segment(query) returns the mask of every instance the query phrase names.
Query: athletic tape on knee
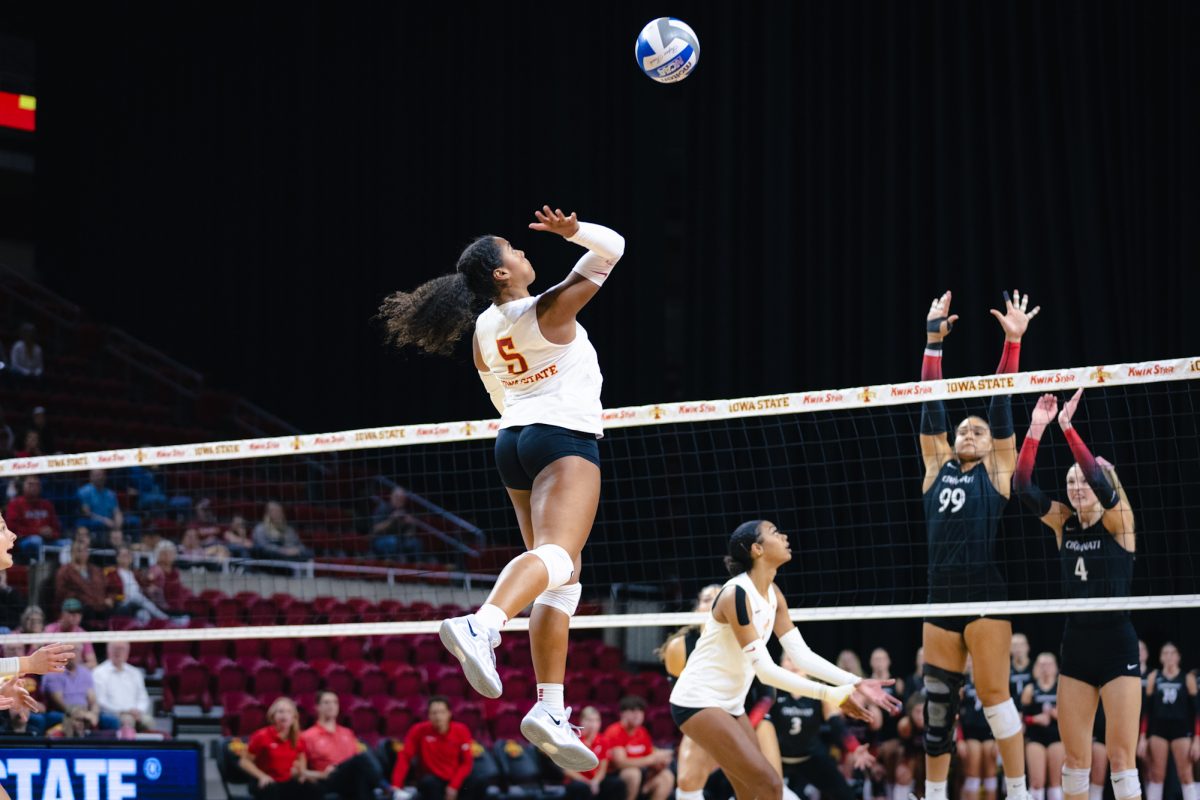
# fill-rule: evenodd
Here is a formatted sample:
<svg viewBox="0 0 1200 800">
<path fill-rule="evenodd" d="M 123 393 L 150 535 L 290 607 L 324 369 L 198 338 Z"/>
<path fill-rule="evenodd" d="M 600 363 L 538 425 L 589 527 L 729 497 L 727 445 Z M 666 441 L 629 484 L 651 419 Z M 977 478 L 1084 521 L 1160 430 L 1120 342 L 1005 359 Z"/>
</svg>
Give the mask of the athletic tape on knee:
<svg viewBox="0 0 1200 800">
<path fill-rule="evenodd" d="M 549 578 L 547 589 L 554 589 L 567 583 L 573 575 L 574 569 L 573 560 L 563 547 L 553 544 L 545 544 L 528 551 L 540 559 L 546 567 Z"/>
<path fill-rule="evenodd" d="M 985 792 L 989 792 L 996 791 L 998 787 L 998 779 L 996 776 L 984 777 L 982 781 L 982 786 Z"/>
<path fill-rule="evenodd" d="M 1111 784 L 1113 788 L 1115 799 L 1120 800 L 1126 800 L 1133 797 L 1140 797 L 1142 792 L 1138 772 L 1135 768 L 1111 773 Z M 1161 783 L 1159 790 L 1161 798 Z"/>
<path fill-rule="evenodd" d="M 952 672 L 926 663 L 923 669 L 924 686 L 926 695 L 925 708 L 925 731 L 924 736 L 927 754 L 934 756 L 948 754 L 955 750 L 954 730 L 960 699 L 960 691 L 965 682 L 964 673 Z"/>
<path fill-rule="evenodd" d="M 561 611 L 568 616 L 574 615 L 579 603 L 582 588 L 580 583 L 561 586 L 553 589 L 548 589 L 537 596 L 534 602 L 535 605 L 544 605 Z"/>
<path fill-rule="evenodd" d="M 996 740 L 1000 741 L 1016 735 L 1022 731 L 1021 717 L 1013 701 L 1010 697 L 1002 703 L 984 708 L 984 713 L 990 728 Z"/>
<path fill-rule="evenodd" d="M 1087 793 L 1090 786 L 1090 774 L 1091 770 L 1088 768 L 1070 768 L 1065 765 L 1061 768 L 1062 780 L 1062 788 L 1065 793 L 1069 795 L 1077 795 Z"/>
</svg>

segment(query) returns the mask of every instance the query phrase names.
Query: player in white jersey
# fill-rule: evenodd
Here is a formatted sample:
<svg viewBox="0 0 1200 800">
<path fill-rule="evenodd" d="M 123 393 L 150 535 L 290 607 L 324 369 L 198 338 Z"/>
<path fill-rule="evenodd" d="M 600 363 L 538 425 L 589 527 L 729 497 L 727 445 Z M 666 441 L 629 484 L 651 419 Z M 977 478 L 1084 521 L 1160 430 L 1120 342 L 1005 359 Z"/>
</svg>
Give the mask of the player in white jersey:
<svg viewBox="0 0 1200 800">
<path fill-rule="evenodd" d="M 780 776 L 763 755 L 744 708 L 746 694 L 755 676 L 768 686 L 833 703 L 852 716 L 867 718 L 866 706 L 873 703 L 894 714 L 900 710 L 900 702 L 882 690 L 894 681 L 865 680 L 840 669 L 811 651 L 790 619 L 787 604 L 774 581 L 778 567 L 792 559 L 787 537 L 771 522 L 756 520 L 741 524 L 731 536 L 726 564 L 734 577 L 725 584 L 715 601 L 710 617 L 669 698 L 672 715 L 682 732 L 713 756 L 733 785 L 738 798 L 781 798 L 784 785 Z M 772 631 L 799 670 L 828 684 L 805 679 L 773 663 L 764 644 Z"/>
<path fill-rule="evenodd" d="M 414 345 L 430 353 L 448 354 L 473 322 L 473 360 L 502 421 L 495 449 L 498 470 L 512 501 L 527 551 L 511 561 L 500 574 L 485 604 L 473 614 L 443 621 L 439 631 L 442 642 L 461 663 L 472 687 L 488 698 L 500 697 L 502 688 L 493 653 L 504 624 L 532 602 L 530 640 L 539 698 L 521 724 L 522 733 L 562 768 L 578 772 L 597 767 L 598 759 L 574 732 L 562 700 L 569 626 L 580 599 L 580 556 L 590 532 L 598 504 L 600 483 L 598 439 L 602 436 L 600 393 L 602 379 L 595 351 L 575 316 L 595 295 L 624 251 L 624 238 L 611 230 L 544 205 L 529 228 L 557 234 L 588 249 L 564 280 L 538 296 L 529 293 L 536 274 L 523 252 L 501 236 L 483 236 L 461 254 L 455 273 L 429 281 L 412 292 L 389 295 L 380 310 L 389 341 L 399 346 Z"/>
</svg>

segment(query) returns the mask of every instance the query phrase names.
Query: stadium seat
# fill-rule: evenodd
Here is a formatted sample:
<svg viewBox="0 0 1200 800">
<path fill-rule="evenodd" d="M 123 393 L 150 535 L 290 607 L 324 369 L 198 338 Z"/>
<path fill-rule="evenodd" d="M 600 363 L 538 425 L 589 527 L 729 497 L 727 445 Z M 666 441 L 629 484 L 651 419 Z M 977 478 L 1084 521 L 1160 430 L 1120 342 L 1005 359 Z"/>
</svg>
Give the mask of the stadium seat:
<svg viewBox="0 0 1200 800">
<path fill-rule="evenodd" d="M 357 671 L 358 691 L 361 696 L 368 698 L 389 695 L 391 691 L 391 682 L 386 674 L 375 664 L 368 662 L 363 668 Z"/>
<path fill-rule="evenodd" d="M 223 723 L 223 727 L 229 731 L 227 735 L 248 736 L 258 729 L 266 726 L 267 722 L 266 714 L 268 706 L 260 702 L 256 701 L 243 706 L 234 714 L 226 714 Z"/>
<path fill-rule="evenodd" d="M 443 663 L 449 655 L 436 634 L 434 635 L 421 635 L 413 637 L 413 663 L 420 665 L 425 665 Z"/>
<path fill-rule="evenodd" d="M 533 697 L 536 680 L 529 669 L 512 668 L 500 668 L 500 672 L 505 694 L 511 697 Z M 569 686 L 576 681 L 576 675 L 572 670 Z"/>
<path fill-rule="evenodd" d="M 195 652 L 198 660 L 216 656 L 227 657 L 229 654 L 229 642 L 219 639 L 211 639 L 209 640 L 201 640 L 195 643 L 196 647 Z"/>
<path fill-rule="evenodd" d="M 409 637 L 403 636 L 385 636 L 378 639 L 376 643 L 376 651 L 381 662 L 412 662 L 412 644 Z"/>
<path fill-rule="evenodd" d="M 524 739 L 507 738 L 496 741 L 491 749 L 493 755 L 509 787 L 520 787 L 523 795 L 541 795 L 541 769 L 535 754 L 536 750 L 533 745 L 524 746 Z"/>
<path fill-rule="evenodd" d="M 402 741 L 410 728 L 419 718 L 414 716 L 411 710 L 401 701 L 394 701 L 393 703 L 385 704 L 382 710 L 383 722 L 383 732 L 385 736 Z"/>
<path fill-rule="evenodd" d="M 486 743 L 490 738 L 490 732 L 486 726 L 483 711 L 481 704 L 472 700 L 458 699 L 451 702 L 453 720 L 464 724 L 472 733 L 475 738 Z"/>
<path fill-rule="evenodd" d="M 303 640 L 303 639 L 287 637 L 283 638 L 267 639 L 265 645 L 265 658 L 277 662 L 283 659 L 313 658 L 309 651 L 309 647 L 316 639 Z"/>
<path fill-rule="evenodd" d="M 332 644 L 332 658 L 339 661 L 346 662 L 363 659 L 366 651 L 366 641 L 361 637 L 334 637 Z M 331 617 L 330 622 L 334 622 Z M 358 621 L 352 619 L 350 621 Z"/>
<path fill-rule="evenodd" d="M 257 626 L 266 626 L 278 624 L 280 614 L 280 608 L 273 600 L 256 596 L 257 598 L 249 603 L 246 610 L 246 618 L 247 624 Z"/>
<path fill-rule="evenodd" d="M 198 705 L 207 713 L 212 707 L 212 696 L 210 692 L 210 673 L 204 666 L 194 660 L 190 660 L 180 664 L 177 669 L 166 676 L 166 687 L 164 691 L 163 708 L 169 711 L 179 704 Z"/>
<path fill-rule="evenodd" d="M 247 745 L 241 738 L 224 737 L 211 742 L 210 754 L 214 761 L 227 798 L 231 800 L 248 800 L 252 797 L 247 788 L 251 778 L 238 765 Z"/>
<path fill-rule="evenodd" d="M 379 711 L 371 701 L 365 698 L 354 698 L 350 705 L 347 727 L 354 731 L 357 736 L 369 745 L 373 745 L 379 738 L 382 719 Z"/>
<path fill-rule="evenodd" d="M 356 687 L 356 682 L 352 673 L 343 665 L 333 662 L 322 674 L 322 688 L 337 693 L 339 697 L 353 695 Z"/>
<path fill-rule="evenodd" d="M 297 696 L 306 693 L 314 693 L 320 688 L 321 679 L 318 673 L 308 663 L 301 661 L 297 661 L 291 665 L 287 673 L 287 692 L 293 696 Z"/>
<path fill-rule="evenodd" d="M 527 710 L 514 703 L 503 703 L 497 707 L 491 721 L 491 731 L 493 740 L 498 742 L 502 740 L 518 740 L 523 738 L 520 732 L 520 724 Z"/>
<path fill-rule="evenodd" d="M 228 597 L 218 599 L 212 606 L 213 614 L 213 622 L 220 627 L 231 627 L 240 626 L 245 624 L 243 603 L 236 598 Z"/>
<path fill-rule="evenodd" d="M 236 660 L 247 659 L 256 659 L 263 656 L 263 649 L 264 641 L 260 639 L 236 639 L 231 642 L 232 648 L 232 652 L 231 657 Z M 269 642 L 279 641 L 280 640 L 265 640 Z"/>
<path fill-rule="evenodd" d="M 655 744 L 669 748 L 674 748 L 677 743 L 679 734 L 678 729 L 670 715 L 670 711 L 666 708 L 659 707 L 648 710 L 646 717 L 646 726 Z"/>
<path fill-rule="evenodd" d="M 406 697 L 415 696 L 421 692 L 424 688 L 421 676 L 412 665 L 405 663 L 397 665 L 387 673 L 390 684 L 390 693 L 396 697 Z"/>
<path fill-rule="evenodd" d="M 231 692 L 245 693 L 249 688 L 249 677 L 245 669 L 238 663 L 230 659 L 226 659 L 210 670 L 215 677 L 215 690 L 216 696 L 224 698 Z"/>
</svg>

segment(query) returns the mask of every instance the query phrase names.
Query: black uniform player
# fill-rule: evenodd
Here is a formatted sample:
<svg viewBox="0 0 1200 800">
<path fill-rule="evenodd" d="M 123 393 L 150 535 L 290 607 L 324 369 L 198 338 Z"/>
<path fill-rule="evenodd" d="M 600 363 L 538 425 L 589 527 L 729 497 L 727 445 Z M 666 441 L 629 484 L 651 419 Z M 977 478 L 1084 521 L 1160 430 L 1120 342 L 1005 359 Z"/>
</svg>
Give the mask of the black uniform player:
<svg viewBox="0 0 1200 800">
<path fill-rule="evenodd" d="M 992 396 L 988 421 L 972 415 L 956 426 L 953 447 L 948 440 L 946 413 L 941 401 L 926 401 L 922 407 L 920 445 L 925 468 L 922 490 L 929 540 L 929 603 L 977 602 L 982 605 L 1007 599 L 1007 590 L 994 557 L 995 535 L 1010 491 L 1016 451 L 1009 395 Z M 1009 691 L 1009 652 L 1012 631 L 1009 620 L 983 614 L 977 616 L 929 618 L 922 627 L 925 656 L 926 800 L 946 800 L 950 757 L 955 748 L 953 733 L 968 652 L 973 657 L 976 684 L 1005 765 L 1007 796 L 1013 800 L 1024 800 L 1026 793 L 1021 719 Z M 1027 313 L 1028 299 L 1015 290 L 1011 299 L 1005 291 L 1005 313 L 993 310 L 1005 333 L 1004 351 L 997 373 L 1017 373 L 1021 339 L 1038 307 Z M 921 380 L 940 380 L 943 342 L 957 317 L 949 314 L 950 292 L 933 300 L 926 322 L 927 340 Z"/>
<path fill-rule="evenodd" d="M 1030 656 L 1030 646 L 1025 633 L 1016 632 L 1011 636 L 1010 653 L 1010 693 L 1014 701 L 1019 702 L 1025 686 L 1032 681 L 1033 662 Z"/>
<path fill-rule="evenodd" d="M 1025 724 L 1026 762 L 1030 794 L 1033 800 L 1062 800 L 1061 784 L 1064 750 L 1059 731 L 1058 691 L 1059 679 L 1057 661 L 1052 653 L 1040 653 L 1034 664 L 1034 681 L 1025 687 L 1021 700 Z"/>
<path fill-rule="evenodd" d="M 856 769 L 868 768 L 873 762 L 868 749 L 845 730 L 839 709 L 815 699 L 779 693 L 767 717 L 773 726 L 778 740 L 785 784 L 797 795 L 802 796 L 804 787 L 810 784 L 819 790 L 823 798 L 828 797 L 838 800 L 853 800 L 851 789 L 820 735 L 822 724 L 828 720 L 833 740 L 842 744 L 850 754 Z M 789 666 L 785 658 L 784 667 Z"/>
<path fill-rule="evenodd" d="M 1150 764 L 1147 800 L 1161 800 L 1169 755 L 1174 755 L 1175 762 L 1184 800 L 1197 800 L 1196 789 L 1192 776 L 1190 746 L 1194 731 L 1197 688 L 1195 674 L 1182 672 L 1180 652 L 1172 642 L 1163 644 L 1160 653 L 1161 669 L 1151 672 L 1147 682 Z"/>
<path fill-rule="evenodd" d="M 1082 395 L 1079 389 L 1059 414 L 1057 402 L 1053 395 L 1043 395 L 1033 411 L 1029 433 L 1023 442 L 1012 489 L 1055 535 L 1065 596 L 1080 599 L 1122 597 L 1130 595 L 1135 537 L 1133 511 L 1112 465 L 1094 457 L 1071 422 Z M 1084 800 L 1091 793 L 1093 745 L 1096 709 L 1102 697 L 1105 713 L 1105 748 L 1112 771 L 1112 783 L 1117 800 L 1140 797 L 1141 789 L 1135 764 L 1140 710 L 1138 639 L 1126 611 L 1077 612 L 1068 613 L 1061 647 L 1060 722 L 1066 762 L 1063 771 L 1064 790 L 1067 800 Z M 1056 415 L 1076 462 L 1066 474 L 1069 505 L 1048 499 L 1031 479 L 1040 439 Z"/>
</svg>

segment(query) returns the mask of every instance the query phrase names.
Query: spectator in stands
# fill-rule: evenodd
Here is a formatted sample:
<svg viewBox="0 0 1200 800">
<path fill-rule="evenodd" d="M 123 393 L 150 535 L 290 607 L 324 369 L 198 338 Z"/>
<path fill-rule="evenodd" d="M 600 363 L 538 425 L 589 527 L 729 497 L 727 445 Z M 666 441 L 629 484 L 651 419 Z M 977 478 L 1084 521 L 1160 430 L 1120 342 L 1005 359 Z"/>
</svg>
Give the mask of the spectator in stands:
<svg viewBox="0 0 1200 800">
<path fill-rule="evenodd" d="M 27 599 L 19 590 L 8 583 L 6 570 L 0 570 L 0 632 L 7 633 L 20 626 L 22 617 L 26 607 Z"/>
<path fill-rule="evenodd" d="M 93 672 L 95 692 L 101 713 L 118 718 L 125 714 L 131 715 L 138 728 L 144 730 L 151 727 L 152 705 L 145 686 L 144 675 L 140 669 L 128 663 L 131 643 L 124 641 L 114 641 L 109 643 L 107 650 L 107 660 L 99 665 Z"/>
<path fill-rule="evenodd" d="M 56 598 L 61 602 L 73 597 L 82 603 L 84 616 L 88 620 L 103 620 L 108 618 L 112 611 L 112 601 L 107 595 L 105 581 L 102 570 L 90 561 L 90 547 L 87 542 L 77 540 L 71 546 L 71 562 L 59 568 L 56 578 Z"/>
<path fill-rule="evenodd" d="M 40 444 L 40 437 L 37 431 L 29 430 L 25 432 L 22 441 L 22 446 L 13 455 L 18 458 L 31 458 L 40 456 L 44 454 Z"/>
<path fill-rule="evenodd" d="M 146 592 L 150 600 L 159 608 L 174 616 L 183 614 L 185 604 L 191 592 L 183 585 L 181 575 L 176 565 L 177 550 L 174 544 L 168 540 L 163 540 L 157 548 L 157 563 L 148 570 Z"/>
<path fill-rule="evenodd" d="M 313 782 L 320 794 L 335 794 L 340 798 L 372 800 L 376 787 L 384 787 L 382 769 L 375 757 L 361 746 L 353 731 L 337 724 L 340 708 L 338 696 L 334 692 L 326 690 L 317 693 L 317 718 L 313 725 L 301 733 L 307 764 L 302 780 Z"/>
<path fill-rule="evenodd" d="M 44 543 L 57 543 L 61 535 L 61 525 L 53 504 L 41 496 L 42 483 L 38 475 L 31 475 L 24 478 L 22 483 L 21 494 L 9 501 L 5 514 L 9 528 L 19 535 L 17 552 L 29 559 L 34 558 Z"/>
<path fill-rule="evenodd" d="M 835 663 L 838 667 L 859 677 L 865 676 L 861 661 L 857 654 L 853 650 L 845 649 L 839 653 Z"/>
<path fill-rule="evenodd" d="M 621 800 L 626 794 L 625 784 L 619 776 L 608 774 L 609 759 L 608 746 L 604 737 L 601 733 L 601 717 L 599 712 L 594 706 L 587 706 L 581 711 L 580 722 L 582 727 L 581 740 L 591 748 L 599 760 L 599 765 L 591 770 L 581 773 L 568 770 L 563 771 L 567 800 L 590 800 L 594 795 L 602 800 Z"/>
<path fill-rule="evenodd" d="M 376 555 L 386 558 L 394 558 L 411 563 L 420 562 L 422 558 L 422 546 L 417 534 L 418 527 L 415 519 L 407 510 L 407 491 L 398 485 L 391 492 L 387 501 L 381 501 L 374 512 L 371 532 L 372 536 L 372 550 Z"/>
<path fill-rule="evenodd" d="M 60 719 L 58 723 L 49 728 L 45 734 L 47 738 L 86 738 L 95 726 L 87 709 L 82 706 L 72 706 Z"/>
<path fill-rule="evenodd" d="M 29 605 L 21 615 L 19 631 L 22 633 L 42 633 L 45 629 L 45 615 L 41 607 L 34 605 Z M 32 649 L 28 650 L 31 654 Z"/>
<path fill-rule="evenodd" d="M 144 623 L 151 619 L 169 620 L 169 615 L 155 604 L 145 593 L 142 587 L 145 579 L 133 569 L 133 551 L 127 546 L 121 546 L 117 551 L 116 566 L 107 572 L 106 587 L 109 597 L 113 602 L 113 614 L 119 616 L 133 616 Z"/>
<path fill-rule="evenodd" d="M 428 703 L 428 720 L 412 725 L 398 754 L 392 777 L 392 786 L 402 788 L 411 766 L 414 762 L 424 773 L 415 783 L 422 800 L 481 800 L 485 787 L 470 776 L 474 760 L 472 749 L 473 735 L 463 723 L 453 722 L 448 700 L 442 696 L 432 696 Z"/>
<path fill-rule="evenodd" d="M 84 607 L 81 601 L 76 598 L 68 598 L 62 602 L 60 619 L 44 626 L 44 633 L 70 633 L 81 632 L 85 630 L 82 626 Z M 93 669 L 97 666 L 97 658 L 92 642 L 84 642 L 79 647 L 79 652 L 84 664 Z M 41 609 L 32 605 L 25 614 L 34 618 L 41 614 Z M 29 632 L 42 632 L 38 629 Z M 25 621 L 23 617 L 23 628 Z"/>
<path fill-rule="evenodd" d="M 923 669 L 924 667 L 924 648 L 919 646 L 916 652 L 914 661 L 915 671 L 908 679 L 906 687 L 907 691 L 906 698 L 918 691 L 923 691 L 924 687 Z"/>
<path fill-rule="evenodd" d="M 116 495 L 112 490 L 106 487 L 106 471 L 98 469 L 91 470 L 89 483 L 81 487 L 77 493 L 81 516 L 78 524 L 89 529 L 97 541 L 108 543 L 108 532 L 122 527 L 124 520 Z"/>
<path fill-rule="evenodd" d="M 31 425 L 30 430 L 36 431 L 39 435 L 40 448 L 46 453 L 55 453 L 60 452 L 57 447 L 57 439 L 47 422 L 46 409 L 42 406 L 36 406 L 31 413 Z"/>
<path fill-rule="evenodd" d="M 13 345 L 10 356 L 9 369 L 13 375 L 27 379 L 40 379 L 44 371 L 43 354 L 41 346 L 36 342 L 36 330 L 33 324 L 26 322 L 19 329 L 20 339 Z"/>
<path fill-rule="evenodd" d="M 246 519 L 240 515 L 234 515 L 228 527 L 224 533 L 224 542 L 233 557 L 249 557 L 253 547 L 253 540 Z"/>
<path fill-rule="evenodd" d="M 604 738 L 609 750 L 609 756 L 613 769 L 617 770 L 625 789 L 625 800 L 636 800 L 640 797 L 646 797 L 652 800 L 666 800 L 674 788 L 675 777 L 669 768 L 673 758 L 673 751 L 654 747 L 649 731 L 644 726 L 646 702 L 643 698 L 636 696 L 626 696 L 619 701 L 620 720 L 610 725 L 604 732 Z"/>
<path fill-rule="evenodd" d="M 215 539 L 203 540 L 199 530 L 194 527 L 188 527 L 185 531 L 180 544 L 180 557 L 186 560 L 224 560 L 229 558 L 230 552 L 225 546 Z"/>
<path fill-rule="evenodd" d="M 223 526 L 212 508 L 212 501 L 205 497 L 195 504 L 192 517 L 187 526 L 197 529 L 202 546 L 223 545 L 229 555 L 237 557 L 249 557 L 252 542 L 246 531 L 245 520 L 238 515 L 229 526 Z"/>
<path fill-rule="evenodd" d="M 15 444 L 15 435 L 13 430 L 6 422 L 4 411 L 0 407 L 0 458 L 8 458 L 12 456 Z"/>
<path fill-rule="evenodd" d="M 314 784 L 300 780 L 306 769 L 304 744 L 299 735 L 298 711 L 294 701 L 286 697 L 279 697 L 269 707 L 267 715 L 268 725 L 252 734 L 238 764 L 253 779 L 249 788 L 253 797 L 271 800 L 310 799 L 319 797 Z"/>
<path fill-rule="evenodd" d="M 267 502 L 264 518 L 253 530 L 253 554 L 255 558 L 281 560 L 308 560 L 312 555 L 303 545 L 297 533 L 287 522 L 283 507 L 279 502 Z"/>
<path fill-rule="evenodd" d="M 66 671 L 59 673 L 49 673 L 42 677 L 41 690 L 51 711 L 58 711 L 70 717 L 74 708 L 82 708 L 84 712 L 83 716 L 91 726 L 107 730 L 116 730 L 119 726 L 119 719 L 115 716 L 101 711 L 96 694 L 92 670 L 77 658 L 67 660 Z"/>
</svg>

